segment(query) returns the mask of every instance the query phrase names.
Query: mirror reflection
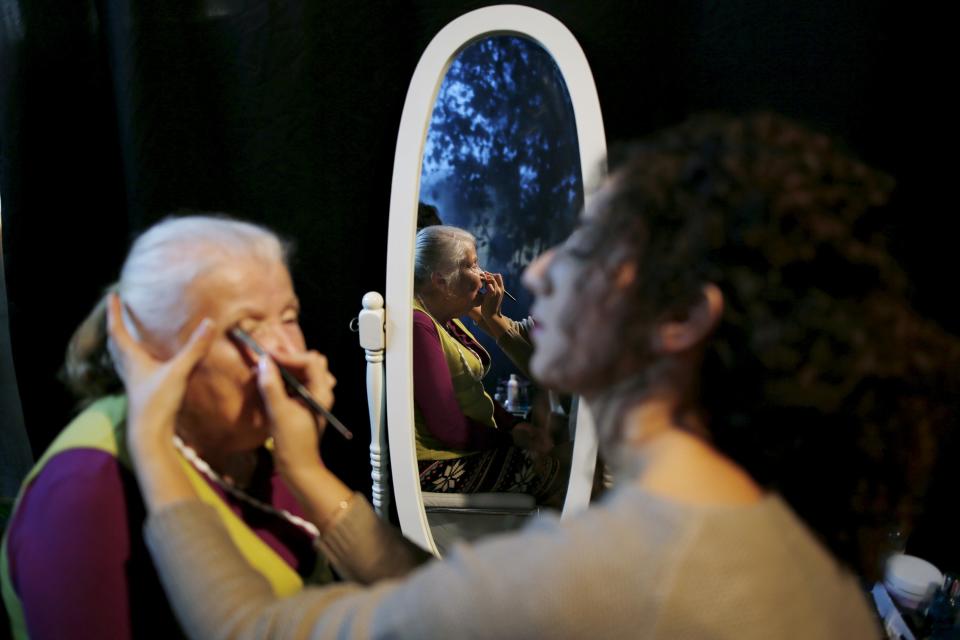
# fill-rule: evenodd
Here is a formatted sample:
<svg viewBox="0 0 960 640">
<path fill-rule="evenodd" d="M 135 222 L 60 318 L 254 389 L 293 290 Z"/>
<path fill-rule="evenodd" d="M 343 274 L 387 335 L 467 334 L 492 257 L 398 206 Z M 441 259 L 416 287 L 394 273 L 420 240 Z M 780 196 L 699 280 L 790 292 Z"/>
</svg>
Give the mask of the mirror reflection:
<svg viewBox="0 0 960 640">
<path fill-rule="evenodd" d="M 521 284 L 521 272 L 536 256 L 569 234 L 584 200 L 576 128 L 571 102 L 561 73 L 547 52 L 529 39 L 499 35 L 479 41 L 464 49 L 451 65 L 438 93 L 424 149 L 414 273 L 414 385 L 417 453 L 422 491 L 436 493 L 502 492 L 531 495 L 538 504 L 560 508 L 566 488 L 570 453 L 570 401 L 535 386 L 527 372 L 533 321 L 528 315 L 530 297 Z"/>
</svg>

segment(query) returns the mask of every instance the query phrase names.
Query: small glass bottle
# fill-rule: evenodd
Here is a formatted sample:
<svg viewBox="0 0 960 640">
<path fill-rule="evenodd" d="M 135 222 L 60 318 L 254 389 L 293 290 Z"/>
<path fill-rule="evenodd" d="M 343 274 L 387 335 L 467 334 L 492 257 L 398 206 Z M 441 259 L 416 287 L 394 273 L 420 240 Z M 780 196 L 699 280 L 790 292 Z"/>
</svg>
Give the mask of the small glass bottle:
<svg viewBox="0 0 960 640">
<path fill-rule="evenodd" d="M 517 405 L 519 394 L 519 381 L 517 378 L 517 374 L 510 374 L 510 378 L 507 384 L 507 400 L 505 406 L 509 411 L 513 411 Z"/>
</svg>

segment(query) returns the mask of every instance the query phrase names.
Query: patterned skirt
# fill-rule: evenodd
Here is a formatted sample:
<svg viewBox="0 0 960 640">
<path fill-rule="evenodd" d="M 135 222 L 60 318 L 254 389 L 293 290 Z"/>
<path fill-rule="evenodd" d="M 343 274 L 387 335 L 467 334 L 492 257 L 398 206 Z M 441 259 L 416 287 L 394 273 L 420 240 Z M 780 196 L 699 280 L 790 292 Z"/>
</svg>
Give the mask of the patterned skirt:
<svg viewBox="0 0 960 640">
<path fill-rule="evenodd" d="M 536 456 L 525 450 L 512 446 L 484 451 L 463 457 L 446 460 L 422 460 L 418 462 L 420 484 L 423 491 L 450 493 L 510 492 L 532 494 L 540 503 L 565 490 L 566 476 L 558 459 L 550 456 Z"/>
</svg>

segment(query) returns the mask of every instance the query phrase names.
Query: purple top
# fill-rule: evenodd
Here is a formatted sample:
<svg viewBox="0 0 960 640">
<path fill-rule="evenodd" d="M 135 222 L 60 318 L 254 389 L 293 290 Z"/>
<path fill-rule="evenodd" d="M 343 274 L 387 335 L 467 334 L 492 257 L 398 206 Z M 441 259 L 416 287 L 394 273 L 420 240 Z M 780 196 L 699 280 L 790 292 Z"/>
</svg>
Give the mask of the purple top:
<svg viewBox="0 0 960 640">
<path fill-rule="evenodd" d="M 464 415 L 456 399 L 451 376 L 443 351 L 436 325 L 430 316 L 418 310 L 413 311 L 413 344 L 414 400 L 427 428 L 433 436 L 454 450 L 483 450 L 513 445 L 509 430 L 518 421 L 494 400 L 494 419 L 501 429 L 493 429 Z M 485 367 L 489 364 L 489 356 L 480 345 L 451 321 L 446 326 L 451 335 L 462 344 L 475 352 Z"/>
<path fill-rule="evenodd" d="M 141 537 L 145 511 L 134 476 L 109 453 L 93 449 L 70 449 L 54 456 L 26 490 L 9 525 L 8 552 L 10 578 L 23 606 L 26 624 L 31 638 L 97 638 L 182 637 Z M 220 487 L 207 482 L 248 526 L 302 576 L 311 576 L 317 562 L 310 535 L 295 525 L 226 496 Z M 247 493 L 269 504 L 303 516 L 296 500 L 273 470 L 267 452 L 263 456 Z"/>
</svg>

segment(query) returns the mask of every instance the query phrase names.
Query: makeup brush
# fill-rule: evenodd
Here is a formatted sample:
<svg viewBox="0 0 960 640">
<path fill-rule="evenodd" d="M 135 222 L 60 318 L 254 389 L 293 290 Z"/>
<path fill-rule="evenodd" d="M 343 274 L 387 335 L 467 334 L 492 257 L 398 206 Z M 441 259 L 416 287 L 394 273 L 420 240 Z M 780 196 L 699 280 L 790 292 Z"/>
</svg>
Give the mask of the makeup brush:
<svg viewBox="0 0 960 640">
<path fill-rule="evenodd" d="M 302 400 L 311 410 L 325 418 L 338 431 L 348 440 L 353 438 L 352 432 L 347 428 L 328 410 L 315 400 L 309 392 L 298 379 L 283 366 L 274 361 L 277 366 L 288 392 Z M 234 327 L 229 331 L 230 335 L 248 347 L 260 357 L 269 355 L 248 333 L 238 327 Z"/>
</svg>

